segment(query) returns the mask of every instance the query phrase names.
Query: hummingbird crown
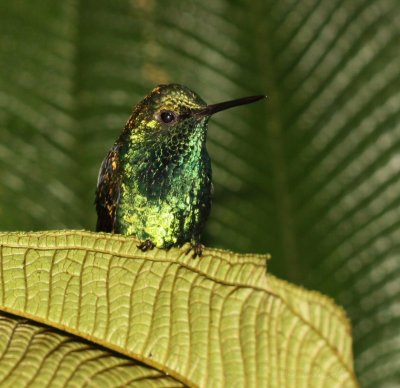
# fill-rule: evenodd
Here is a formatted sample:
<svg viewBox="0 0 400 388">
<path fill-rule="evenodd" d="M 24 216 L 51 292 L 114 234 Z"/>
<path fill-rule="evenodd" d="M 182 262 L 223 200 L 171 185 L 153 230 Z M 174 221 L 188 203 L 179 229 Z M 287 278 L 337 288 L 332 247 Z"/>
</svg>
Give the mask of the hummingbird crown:
<svg viewBox="0 0 400 388">
<path fill-rule="evenodd" d="M 201 116 L 194 114 L 206 107 L 206 103 L 194 92 L 184 86 L 176 84 L 170 84 L 168 85 L 160 85 L 153 89 L 150 94 L 143 99 L 135 108 L 132 115 L 126 125 L 126 130 L 133 132 L 134 137 L 133 141 L 137 142 L 142 135 L 146 139 L 150 136 L 157 134 L 176 132 L 185 132 L 197 124 L 205 122 L 206 116 Z"/>
</svg>

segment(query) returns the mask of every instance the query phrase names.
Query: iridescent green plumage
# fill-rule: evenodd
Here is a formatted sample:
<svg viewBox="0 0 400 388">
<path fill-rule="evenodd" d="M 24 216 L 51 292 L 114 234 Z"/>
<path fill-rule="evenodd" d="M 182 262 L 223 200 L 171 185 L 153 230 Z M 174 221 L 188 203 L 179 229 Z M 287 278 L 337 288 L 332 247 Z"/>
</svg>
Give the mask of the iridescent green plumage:
<svg viewBox="0 0 400 388">
<path fill-rule="evenodd" d="M 100 169 L 96 194 L 96 207 L 98 215 L 97 230 L 135 236 L 144 243 L 139 246 L 144 249 L 154 246 L 165 248 L 190 242 L 195 248 L 195 254 L 201 254 L 200 241 L 204 226 L 210 212 L 212 188 L 211 177 L 211 162 L 206 149 L 207 123 L 211 114 L 230 107 L 256 101 L 264 96 L 257 96 L 209 106 L 195 93 L 180 84 L 159 85 L 143 100 L 136 106 L 122 133 L 104 160 Z"/>
</svg>

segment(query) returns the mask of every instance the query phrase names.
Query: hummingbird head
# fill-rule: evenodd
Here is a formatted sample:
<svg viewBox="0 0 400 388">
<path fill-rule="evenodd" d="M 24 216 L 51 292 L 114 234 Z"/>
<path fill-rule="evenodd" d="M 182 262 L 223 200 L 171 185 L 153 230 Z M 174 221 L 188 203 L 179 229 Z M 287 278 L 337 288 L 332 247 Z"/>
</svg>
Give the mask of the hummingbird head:
<svg viewBox="0 0 400 388">
<path fill-rule="evenodd" d="M 201 119 L 195 118 L 193 112 L 205 107 L 206 103 L 195 93 L 186 87 L 176 84 L 160 85 L 153 89 L 136 107 L 128 123 L 130 128 L 145 140 L 156 139 L 159 135 L 166 137 L 180 138 L 184 136 L 189 136 L 201 122 L 204 127 L 205 118 Z"/>
<path fill-rule="evenodd" d="M 156 142 L 160 144 L 165 144 L 172 148 L 171 151 L 179 151 L 179 148 L 186 149 L 189 144 L 204 143 L 206 139 L 208 118 L 215 113 L 232 107 L 257 101 L 266 96 L 253 96 L 212 105 L 207 105 L 203 99 L 196 93 L 184 86 L 177 84 L 170 84 L 168 85 L 160 85 L 153 89 L 135 108 L 133 113 L 126 126 L 126 130 L 130 132 L 131 141 L 136 144 Z"/>
</svg>

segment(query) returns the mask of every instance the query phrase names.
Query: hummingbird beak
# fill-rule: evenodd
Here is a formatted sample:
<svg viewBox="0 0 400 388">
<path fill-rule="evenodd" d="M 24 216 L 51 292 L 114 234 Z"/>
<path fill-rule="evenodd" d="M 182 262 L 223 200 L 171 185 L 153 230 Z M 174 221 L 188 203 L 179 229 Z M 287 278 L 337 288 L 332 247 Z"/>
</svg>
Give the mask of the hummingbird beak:
<svg viewBox="0 0 400 388">
<path fill-rule="evenodd" d="M 197 116 L 203 117 L 206 116 L 210 116 L 218 112 L 234 107 L 238 106 L 252 103 L 260 100 L 267 97 L 263 95 L 257 95 L 255 96 L 251 96 L 237 99 L 223 102 L 206 106 L 206 107 L 196 111 L 193 113 Z"/>
</svg>

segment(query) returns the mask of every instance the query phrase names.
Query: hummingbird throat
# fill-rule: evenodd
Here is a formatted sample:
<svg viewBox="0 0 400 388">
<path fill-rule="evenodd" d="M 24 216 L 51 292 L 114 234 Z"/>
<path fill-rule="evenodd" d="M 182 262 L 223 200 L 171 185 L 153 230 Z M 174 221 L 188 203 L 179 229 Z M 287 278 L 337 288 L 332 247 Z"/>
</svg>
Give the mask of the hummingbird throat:
<svg viewBox="0 0 400 388">
<path fill-rule="evenodd" d="M 181 187 L 180 190 L 190 189 L 191 185 L 190 179 L 196 179 L 192 173 L 200 163 L 203 154 L 205 151 L 206 134 L 205 123 L 198 123 L 197 127 L 191 129 L 190 134 L 182 132 L 158 134 L 156 137 L 148 139 L 141 145 L 135 137 L 134 142 L 130 141 L 125 154 L 123 156 L 123 165 L 128 166 L 136 165 L 136 169 L 132 169 L 128 171 L 126 176 L 131 182 L 137 181 L 141 193 L 151 199 L 164 199 L 168 194 L 168 190 L 173 190 L 176 180 L 182 185 L 182 177 L 186 177 L 186 187 Z"/>
</svg>

